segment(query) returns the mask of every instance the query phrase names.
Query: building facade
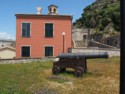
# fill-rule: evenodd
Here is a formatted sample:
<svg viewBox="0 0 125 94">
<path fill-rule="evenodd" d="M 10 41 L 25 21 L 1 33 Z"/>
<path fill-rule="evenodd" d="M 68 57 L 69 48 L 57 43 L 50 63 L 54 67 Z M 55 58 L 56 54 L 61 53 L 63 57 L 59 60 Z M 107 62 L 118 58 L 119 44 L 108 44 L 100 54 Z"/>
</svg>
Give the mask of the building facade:
<svg viewBox="0 0 125 94">
<path fill-rule="evenodd" d="M 89 36 L 93 31 L 93 29 L 77 28 L 76 26 L 73 26 L 72 31 L 72 38 L 74 46 L 73 45 L 74 48 L 81 47 L 87 47 L 88 45 Z"/>
<path fill-rule="evenodd" d="M 120 35 L 109 36 L 111 35 L 107 34 L 109 35 L 99 34 L 94 35 L 96 34 L 91 34 L 90 36 L 90 40 L 92 40 L 100 43 L 103 44 L 107 45 L 106 48 L 109 46 L 116 47 L 116 48 L 120 48 Z M 96 44 L 91 42 L 90 41 L 89 46 L 96 46 L 98 45 L 94 45 Z M 105 46 L 101 46 L 100 44 L 99 48 L 101 48 Z"/>
<path fill-rule="evenodd" d="M 71 40 L 72 22 L 72 16 L 68 15 L 59 15 L 58 12 L 58 7 L 54 5 L 50 5 L 48 8 L 48 13 L 47 15 L 43 14 L 41 14 L 42 10 L 40 7 L 37 7 L 37 14 L 16 14 L 16 58 L 26 57 L 30 57 L 34 58 L 39 57 L 53 56 L 57 56 L 61 53 L 63 52 L 67 52 L 69 47 L 70 49 L 71 47 Z"/>
<path fill-rule="evenodd" d="M 13 40 L 0 40 L 0 49 L 2 47 L 6 47 L 7 46 L 15 48 L 16 44 L 15 46 L 15 41 Z"/>
<path fill-rule="evenodd" d="M 116 36 L 111 36 L 104 39 L 102 39 L 102 43 L 112 46 L 117 47 L 115 48 L 120 48 L 120 35 L 114 35 Z"/>
</svg>

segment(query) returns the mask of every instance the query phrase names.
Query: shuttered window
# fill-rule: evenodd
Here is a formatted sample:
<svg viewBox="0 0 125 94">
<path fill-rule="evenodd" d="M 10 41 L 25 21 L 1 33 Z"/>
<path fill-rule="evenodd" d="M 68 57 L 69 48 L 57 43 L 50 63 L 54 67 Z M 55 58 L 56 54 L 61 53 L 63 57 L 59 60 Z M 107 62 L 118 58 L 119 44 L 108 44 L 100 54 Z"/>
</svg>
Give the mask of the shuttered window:
<svg viewBox="0 0 125 94">
<path fill-rule="evenodd" d="M 46 38 L 50 38 L 53 37 L 53 23 L 45 23 L 45 36 Z"/>
<path fill-rule="evenodd" d="M 23 46 L 21 50 L 21 53 L 22 57 L 30 57 L 30 47 L 28 46 Z"/>
<path fill-rule="evenodd" d="M 30 23 L 22 23 L 22 37 L 30 37 Z"/>
<path fill-rule="evenodd" d="M 53 47 L 47 46 L 45 48 L 45 56 L 53 56 Z"/>
</svg>

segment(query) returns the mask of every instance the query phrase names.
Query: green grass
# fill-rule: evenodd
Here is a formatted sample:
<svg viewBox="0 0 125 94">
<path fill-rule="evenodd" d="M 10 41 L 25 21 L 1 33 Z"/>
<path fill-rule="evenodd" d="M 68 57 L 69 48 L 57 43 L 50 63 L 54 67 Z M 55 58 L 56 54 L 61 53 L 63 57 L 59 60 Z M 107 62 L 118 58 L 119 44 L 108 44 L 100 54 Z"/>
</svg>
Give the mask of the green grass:
<svg viewBox="0 0 125 94">
<path fill-rule="evenodd" d="M 88 72 L 81 78 L 75 78 L 73 74 L 73 70 L 71 69 L 67 69 L 67 72 L 59 74 L 57 78 L 50 78 L 53 77 L 51 70 L 52 68 L 52 62 L 43 62 L 45 63 L 39 62 L 30 63 L 12 64 L 8 64 L 0 65 L 0 94 L 34 94 L 37 92 L 43 92 L 46 94 L 50 94 L 54 92 L 55 94 L 55 92 L 58 94 L 118 94 L 119 92 L 119 57 L 111 57 L 113 58 L 105 59 L 96 59 L 88 60 Z"/>
</svg>

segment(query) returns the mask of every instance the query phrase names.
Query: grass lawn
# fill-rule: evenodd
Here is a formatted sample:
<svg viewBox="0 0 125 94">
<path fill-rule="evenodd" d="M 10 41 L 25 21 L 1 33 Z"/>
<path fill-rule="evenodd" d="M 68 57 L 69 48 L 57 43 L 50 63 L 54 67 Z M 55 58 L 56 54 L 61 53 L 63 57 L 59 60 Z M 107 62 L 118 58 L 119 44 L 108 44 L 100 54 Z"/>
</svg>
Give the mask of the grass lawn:
<svg viewBox="0 0 125 94">
<path fill-rule="evenodd" d="M 119 68 L 120 64 L 119 61 L 119 57 L 111 57 L 113 58 L 105 59 L 98 59 L 88 60 L 88 72 L 81 78 L 75 78 L 73 74 L 73 70 L 69 69 L 68 68 L 67 72 L 60 74 L 56 77 L 53 76 L 51 71 L 52 67 L 52 62 L 38 62 L 30 63 L 12 64 L 8 64 L 0 65 L 0 94 L 38 94 L 39 92 L 43 92 L 40 94 L 118 94 L 119 92 Z"/>
</svg>

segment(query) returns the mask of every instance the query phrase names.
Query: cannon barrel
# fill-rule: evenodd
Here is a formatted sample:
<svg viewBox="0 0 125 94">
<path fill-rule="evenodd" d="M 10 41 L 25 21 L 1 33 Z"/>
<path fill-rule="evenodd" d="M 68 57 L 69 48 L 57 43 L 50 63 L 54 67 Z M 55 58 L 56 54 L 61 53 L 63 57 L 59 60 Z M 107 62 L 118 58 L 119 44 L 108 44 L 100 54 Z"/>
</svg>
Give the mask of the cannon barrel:
<svg viewBox="0 0 125 94">
<path fill-rule="evenodd" d="M 92 53 L 87 52 L 85 53 L 62 53 L 57 57 L 62 58 L 84 58 L 88 59 L 101 58 L 108 58 L 108 53 L 106 52 L 94 52 L 96 53 L 92 52 L 94 53 L 90 52 Z"/>
</svg>

